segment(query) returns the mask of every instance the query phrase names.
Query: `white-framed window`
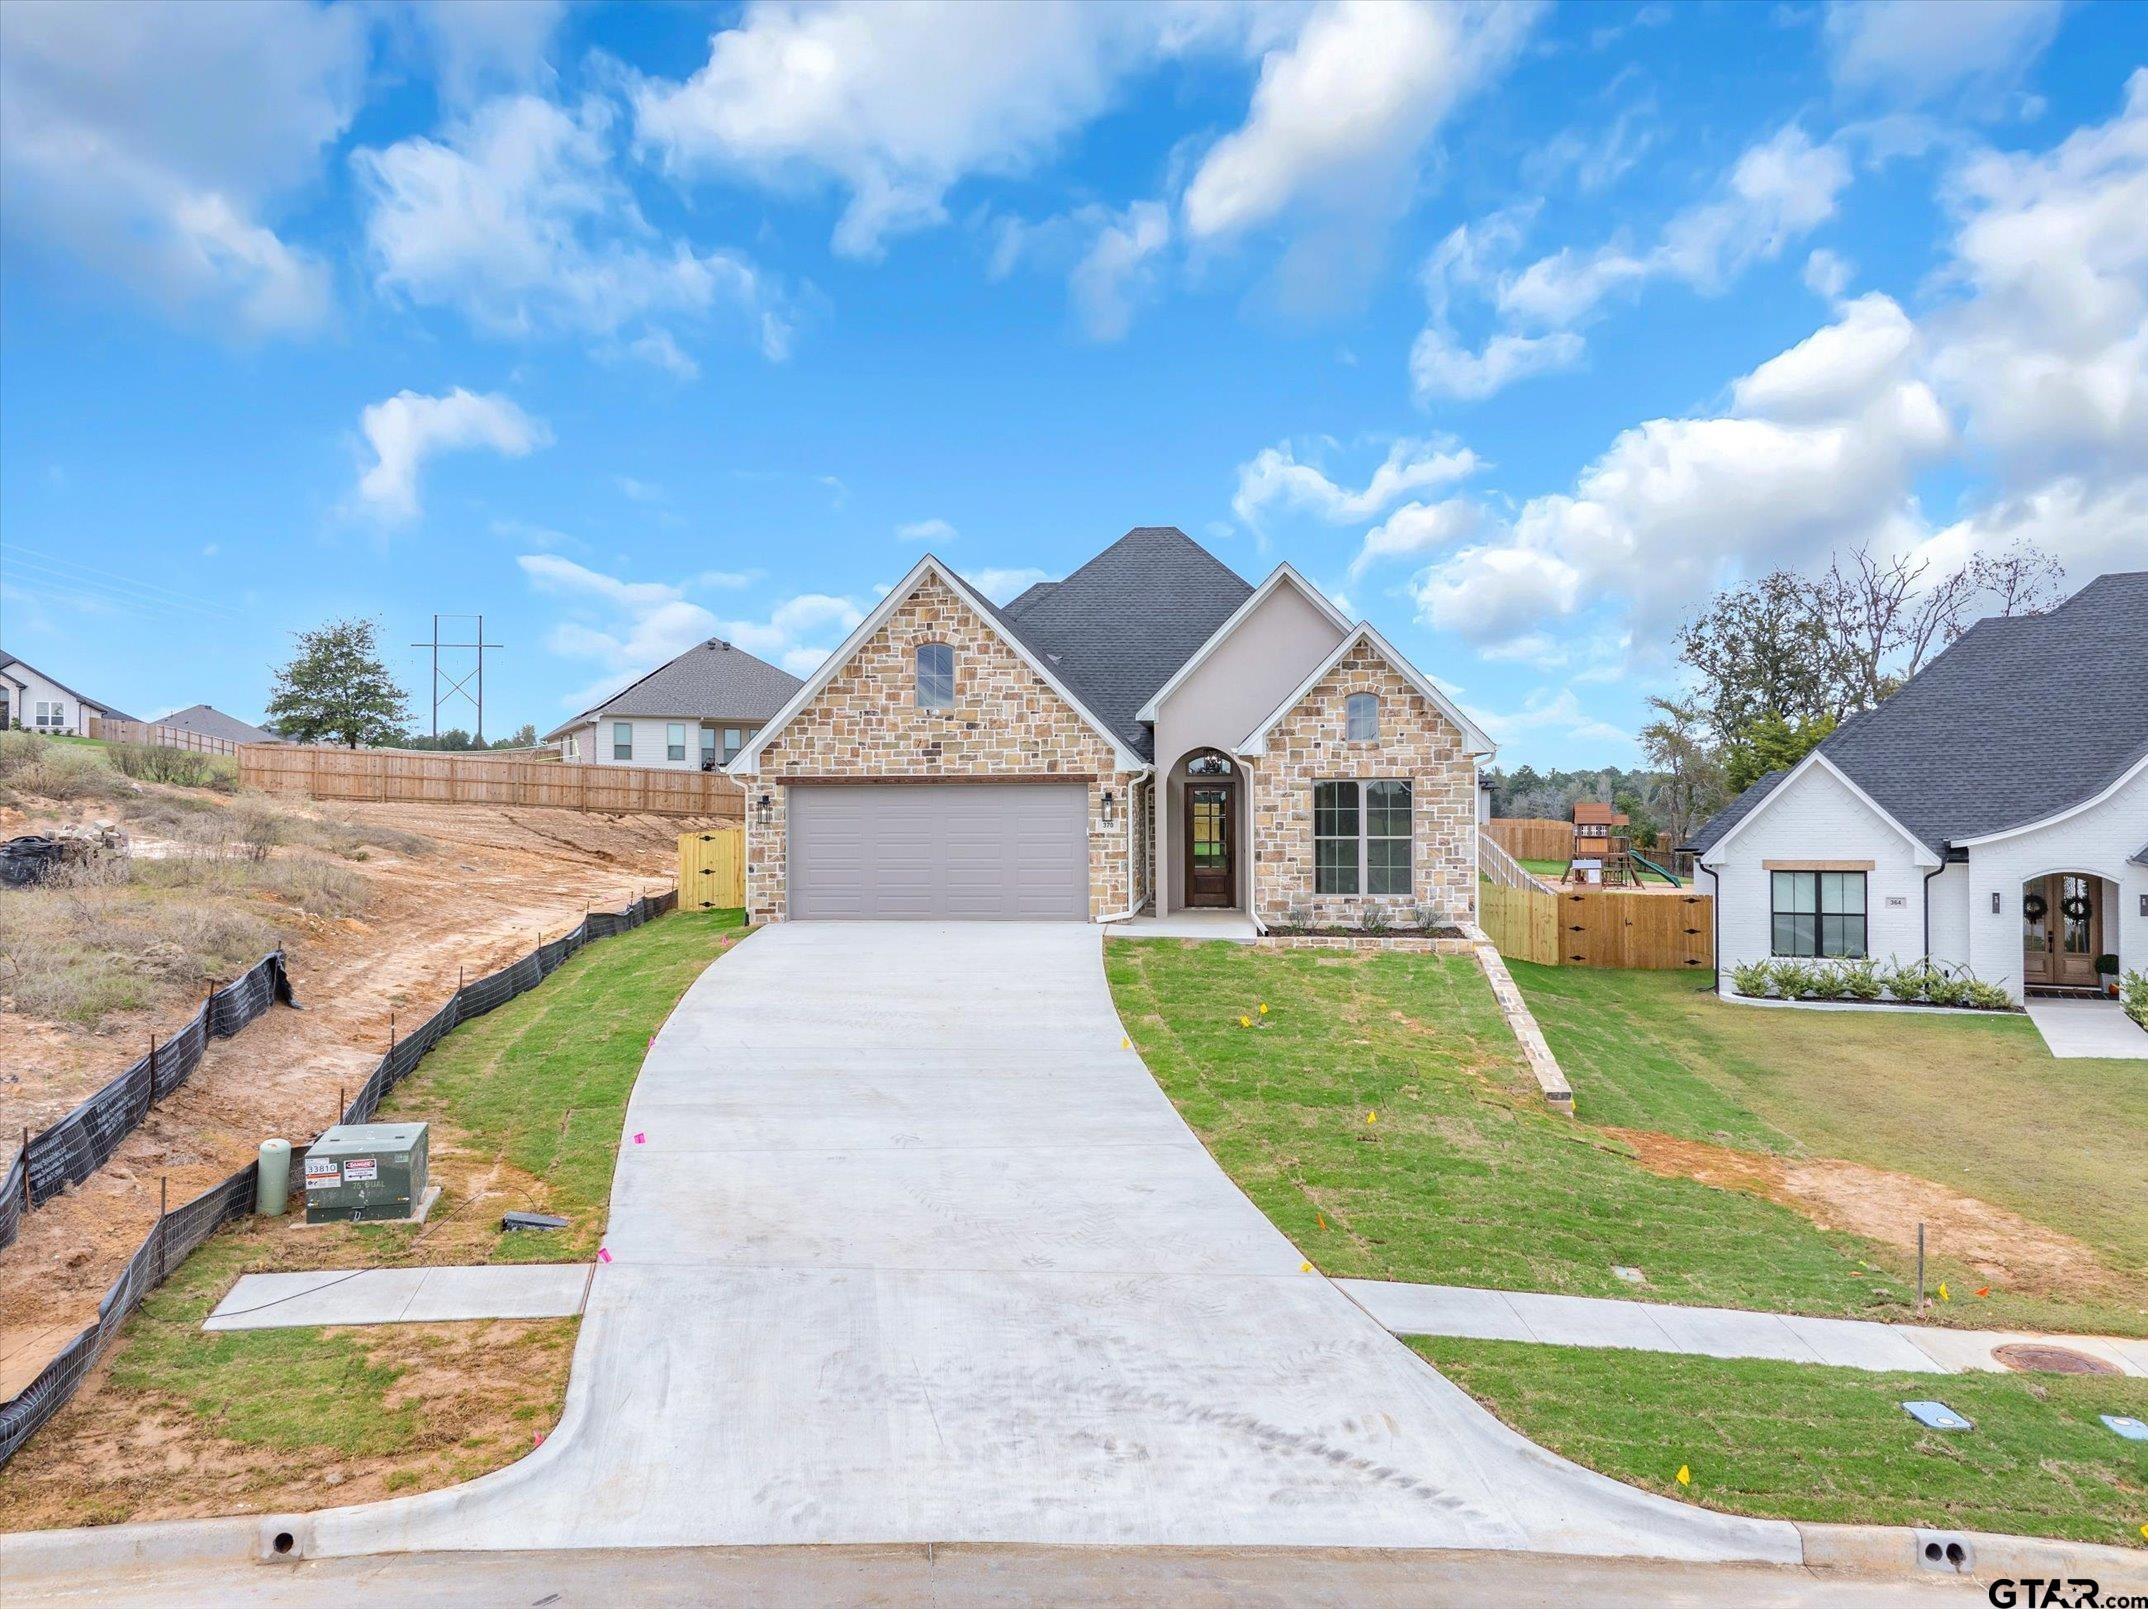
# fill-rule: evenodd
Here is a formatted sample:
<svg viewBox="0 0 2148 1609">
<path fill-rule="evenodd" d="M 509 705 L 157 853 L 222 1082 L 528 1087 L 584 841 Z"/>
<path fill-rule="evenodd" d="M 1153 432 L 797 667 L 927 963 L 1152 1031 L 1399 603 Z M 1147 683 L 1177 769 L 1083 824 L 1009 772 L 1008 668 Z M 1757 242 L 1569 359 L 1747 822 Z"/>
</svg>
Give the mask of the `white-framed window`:
<svg viewBox="0 0 2148 1609">
<path fill-rule="evenodd" d="M 723 763 L 727 765 L 737 757 L 742 748 L 747 734 L 746 729 L 739 727 L 728 727 L 723 730 Z"/>
<path fill-rule="evenodd" d="M 35 702 L 34 725 L 36 729 L 49 731 L 62 730 L 66 727 L 66 707 L 64 701 L 40 701 Z"/>
<path fill-rule="evenodd" d="M 1776 871 L 1771 873 L 1772 954 L 1785 957 L 1864 957 L 1867 952 L 1866 875 L 1863 871 Z"/>
<path fill-rule="evenodd" d="M 633 729 L 631 721 L 615 721 L 612 730 L 612 753 L 615 761 L 631 761 L 633 757 Z"/>
<path fill-rule="evenodd" d="M 569 732 L 564 739 L 564 755 L 567 760 L 578 760 L 578 734 Z"/>
<path fill-rule="evenodd" d="M 1376 741 L 1379 736 L 1379 700 L 1376 694 L 1362 692 L 1349 695 L 1346 701 L 1346 741 Z"/>
<path fill-rule="evenodd" d="M 1407 896 L 1412 892 L 1412 783 L 1406 779 L 1319 782 L 1314 786 L 1315 894 Z"/>
<path fill-rule="evenodd" d="M 668 723 L 666 730 L 666 759 L 670 762 L 683 762 L 686 758 L 686 728 L 684 723 Z"/>
<path fill-rule="evenodd" d="M 916 650 L 915 668 L 916 706 L 922 709 L 950 709 L 954 703 L 954 649 L 950 644 L 934 642 L 922 644 Z"/>
<path fill-rule="evenodd" d="M 716 732 L 714 728 L 700 727 L 698 733 L 699 757 L 703 769 L 710 769 L 717 763 Z"/>
</svg>

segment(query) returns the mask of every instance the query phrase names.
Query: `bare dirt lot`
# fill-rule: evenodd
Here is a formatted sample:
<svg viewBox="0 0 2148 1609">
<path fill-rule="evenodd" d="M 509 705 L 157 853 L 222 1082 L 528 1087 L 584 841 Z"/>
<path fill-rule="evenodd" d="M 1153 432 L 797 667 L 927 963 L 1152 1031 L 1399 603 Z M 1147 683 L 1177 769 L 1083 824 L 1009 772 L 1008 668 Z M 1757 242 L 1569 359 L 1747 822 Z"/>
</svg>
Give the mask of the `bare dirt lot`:
<svg viewBox="0 0 2148 1609">
<path fill-rule="evenodd" d="M 284 949 L 300 1010 L 275 1008 L 230 1040 L 214 1040 L 193 1079 L 152 1114 L 95 1177 L 25 1218 L 20 1241 L 0 1256 L 0 1396 L 19 1388 L 93 1314 L 101 1294 L 155 1221 L 161 1182 L 176 1205 L 245 1164 L 268 1135 L 302 1142 L 336 1119 L 342 1092 L 361 1084 L 389 1042 L 392 1014 L 408 1025 L 422 1020 L 468 975 L 493 970 L 579 921 L 588 909 L 618 909 L 638 893 L 671 886 L 684 820 L 503 807 L 339 804 L 329 807 L 277 800 L 288 837 L 318 830 L 347 847 L 330 869 L 353 884 L 331 901 L 285 898 L 274 883 L 237 903 Z M 168 1031 L 191 1013 L 197 992 L 159 987 L 142 1004 L 102 1014 L 94 1028 L 5 1009 L 0 1022 L 0 1156 L 11 1155 L 23 1128 L 41 1129 L 143 1053 L 149 1032 Z M 116 813 L 104 802 L 91 811 L 20 797 L 0 812 L 0 834 L 14 834 L 73 816 Z M 26 922 L 38 892 L 0 894 L 0 922 Z M 270 851 L 269 865 L 316 852 L 290 843 Z M 195 817 L 244 803 L 196 800 Z M 97 889 L 75 894 L 94 910 Z"/>
</svg>

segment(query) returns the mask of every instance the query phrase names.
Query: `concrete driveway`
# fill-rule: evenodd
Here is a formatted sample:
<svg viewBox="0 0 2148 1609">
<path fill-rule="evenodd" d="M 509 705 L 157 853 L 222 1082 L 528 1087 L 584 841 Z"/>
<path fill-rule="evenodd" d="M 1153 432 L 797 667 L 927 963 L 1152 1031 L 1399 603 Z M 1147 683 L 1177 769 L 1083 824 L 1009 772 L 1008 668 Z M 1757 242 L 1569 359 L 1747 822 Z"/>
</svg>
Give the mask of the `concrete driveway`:
<svg viewBox="0 0 2148 1609">
<path fill-rule="evenodd" d="M 1645 1495 L 1564 1463 L 1506 1431 L 1318 1275 L 1210 1161 L 1123 1039 L 1101 970 L 1099 930 L 1078 925 L 794 924 L 758 932 L 700 978 L 653 1046 L 630 1107 L 607 1249 L 590 1294 L 563 1423 L 521 1464 L 458 1489 L 293 1521 L 302 1552 L 930 1541 L 1477 1548 L 1794 1562 L 1801 1554 L 1791 1526 L 1731 1519 Z"/>
</svg>

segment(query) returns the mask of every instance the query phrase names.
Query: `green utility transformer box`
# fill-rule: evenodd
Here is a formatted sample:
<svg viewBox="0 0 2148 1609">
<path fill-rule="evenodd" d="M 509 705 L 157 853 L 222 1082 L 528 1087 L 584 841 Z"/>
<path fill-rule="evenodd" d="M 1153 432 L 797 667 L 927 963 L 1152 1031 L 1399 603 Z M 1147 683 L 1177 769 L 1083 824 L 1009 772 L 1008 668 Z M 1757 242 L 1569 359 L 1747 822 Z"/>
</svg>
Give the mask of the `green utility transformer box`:
<svg viewBox="0 0 2148 1609">
<path fill-rule="evenodd" d="M 307 1223 L 316 1223 L 407 1219 L 413 1216 L 427 1189 L 428 1125 L 421 1123 L 338 1125 L 329 1129 L 308 1149 L 303 1165 Z"/>
</svg>

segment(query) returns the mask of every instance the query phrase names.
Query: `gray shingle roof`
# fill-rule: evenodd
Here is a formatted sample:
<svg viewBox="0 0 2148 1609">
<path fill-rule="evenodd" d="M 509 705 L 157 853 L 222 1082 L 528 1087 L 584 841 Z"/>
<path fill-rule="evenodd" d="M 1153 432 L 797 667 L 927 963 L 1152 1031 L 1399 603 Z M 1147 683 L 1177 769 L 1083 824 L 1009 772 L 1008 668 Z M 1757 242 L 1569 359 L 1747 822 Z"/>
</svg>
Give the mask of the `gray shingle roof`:
<svg viewBox="0 0 2148 1609">
<path fill-rule="evenodd" d="M 1773 791 L 1788 774 L 1787 770 L 1779 769 L 1764 775 L 1730 801 L 1691 834 L 1687 842 L 1677 848 L 1699 853 L 1711 847 Z"/>
<path fill-rule="evenodd" d="M 2101 576 L 2049 614 L 1982 620 L 1887 701 L 1847 722 L 1820 749 L 1878 803 L 1936 852 L 1963 840 L 2032 823 L 2094 797 L 2148 752 L 2148 570 Z M 1774 786 L 1765 778 L 1695 834 L 1694 847 L 1706 850 Z"/>
<path fill-rule="evenodd" d="M 800 679 L 720 639 L 708 639 L 547 734 L 550 739 L 594 719 L 616 715 L 758 722 L 770 720 L 803 684 Z"/>
<path fill-rule="evenodd" d="M 242 744 L 273 743 L 283 741 L 264 729 L 203 704 L 198 704 L 165 716 L 154 724 L 178 728 Z"/>
<path fill-rule="evenodd" d="M 1151 695 L 1196 652 L 1251 594 L 1254 588 L 1182 532 L 1169 526 L 1135 528 L 1059 583 L 1040 583 L 994 612 L 1000 623 L 1036 654 L 1101 723 L 1144 759 L 1152 758 L 1150 729 L 1136 717 Z"/>
</svg>

